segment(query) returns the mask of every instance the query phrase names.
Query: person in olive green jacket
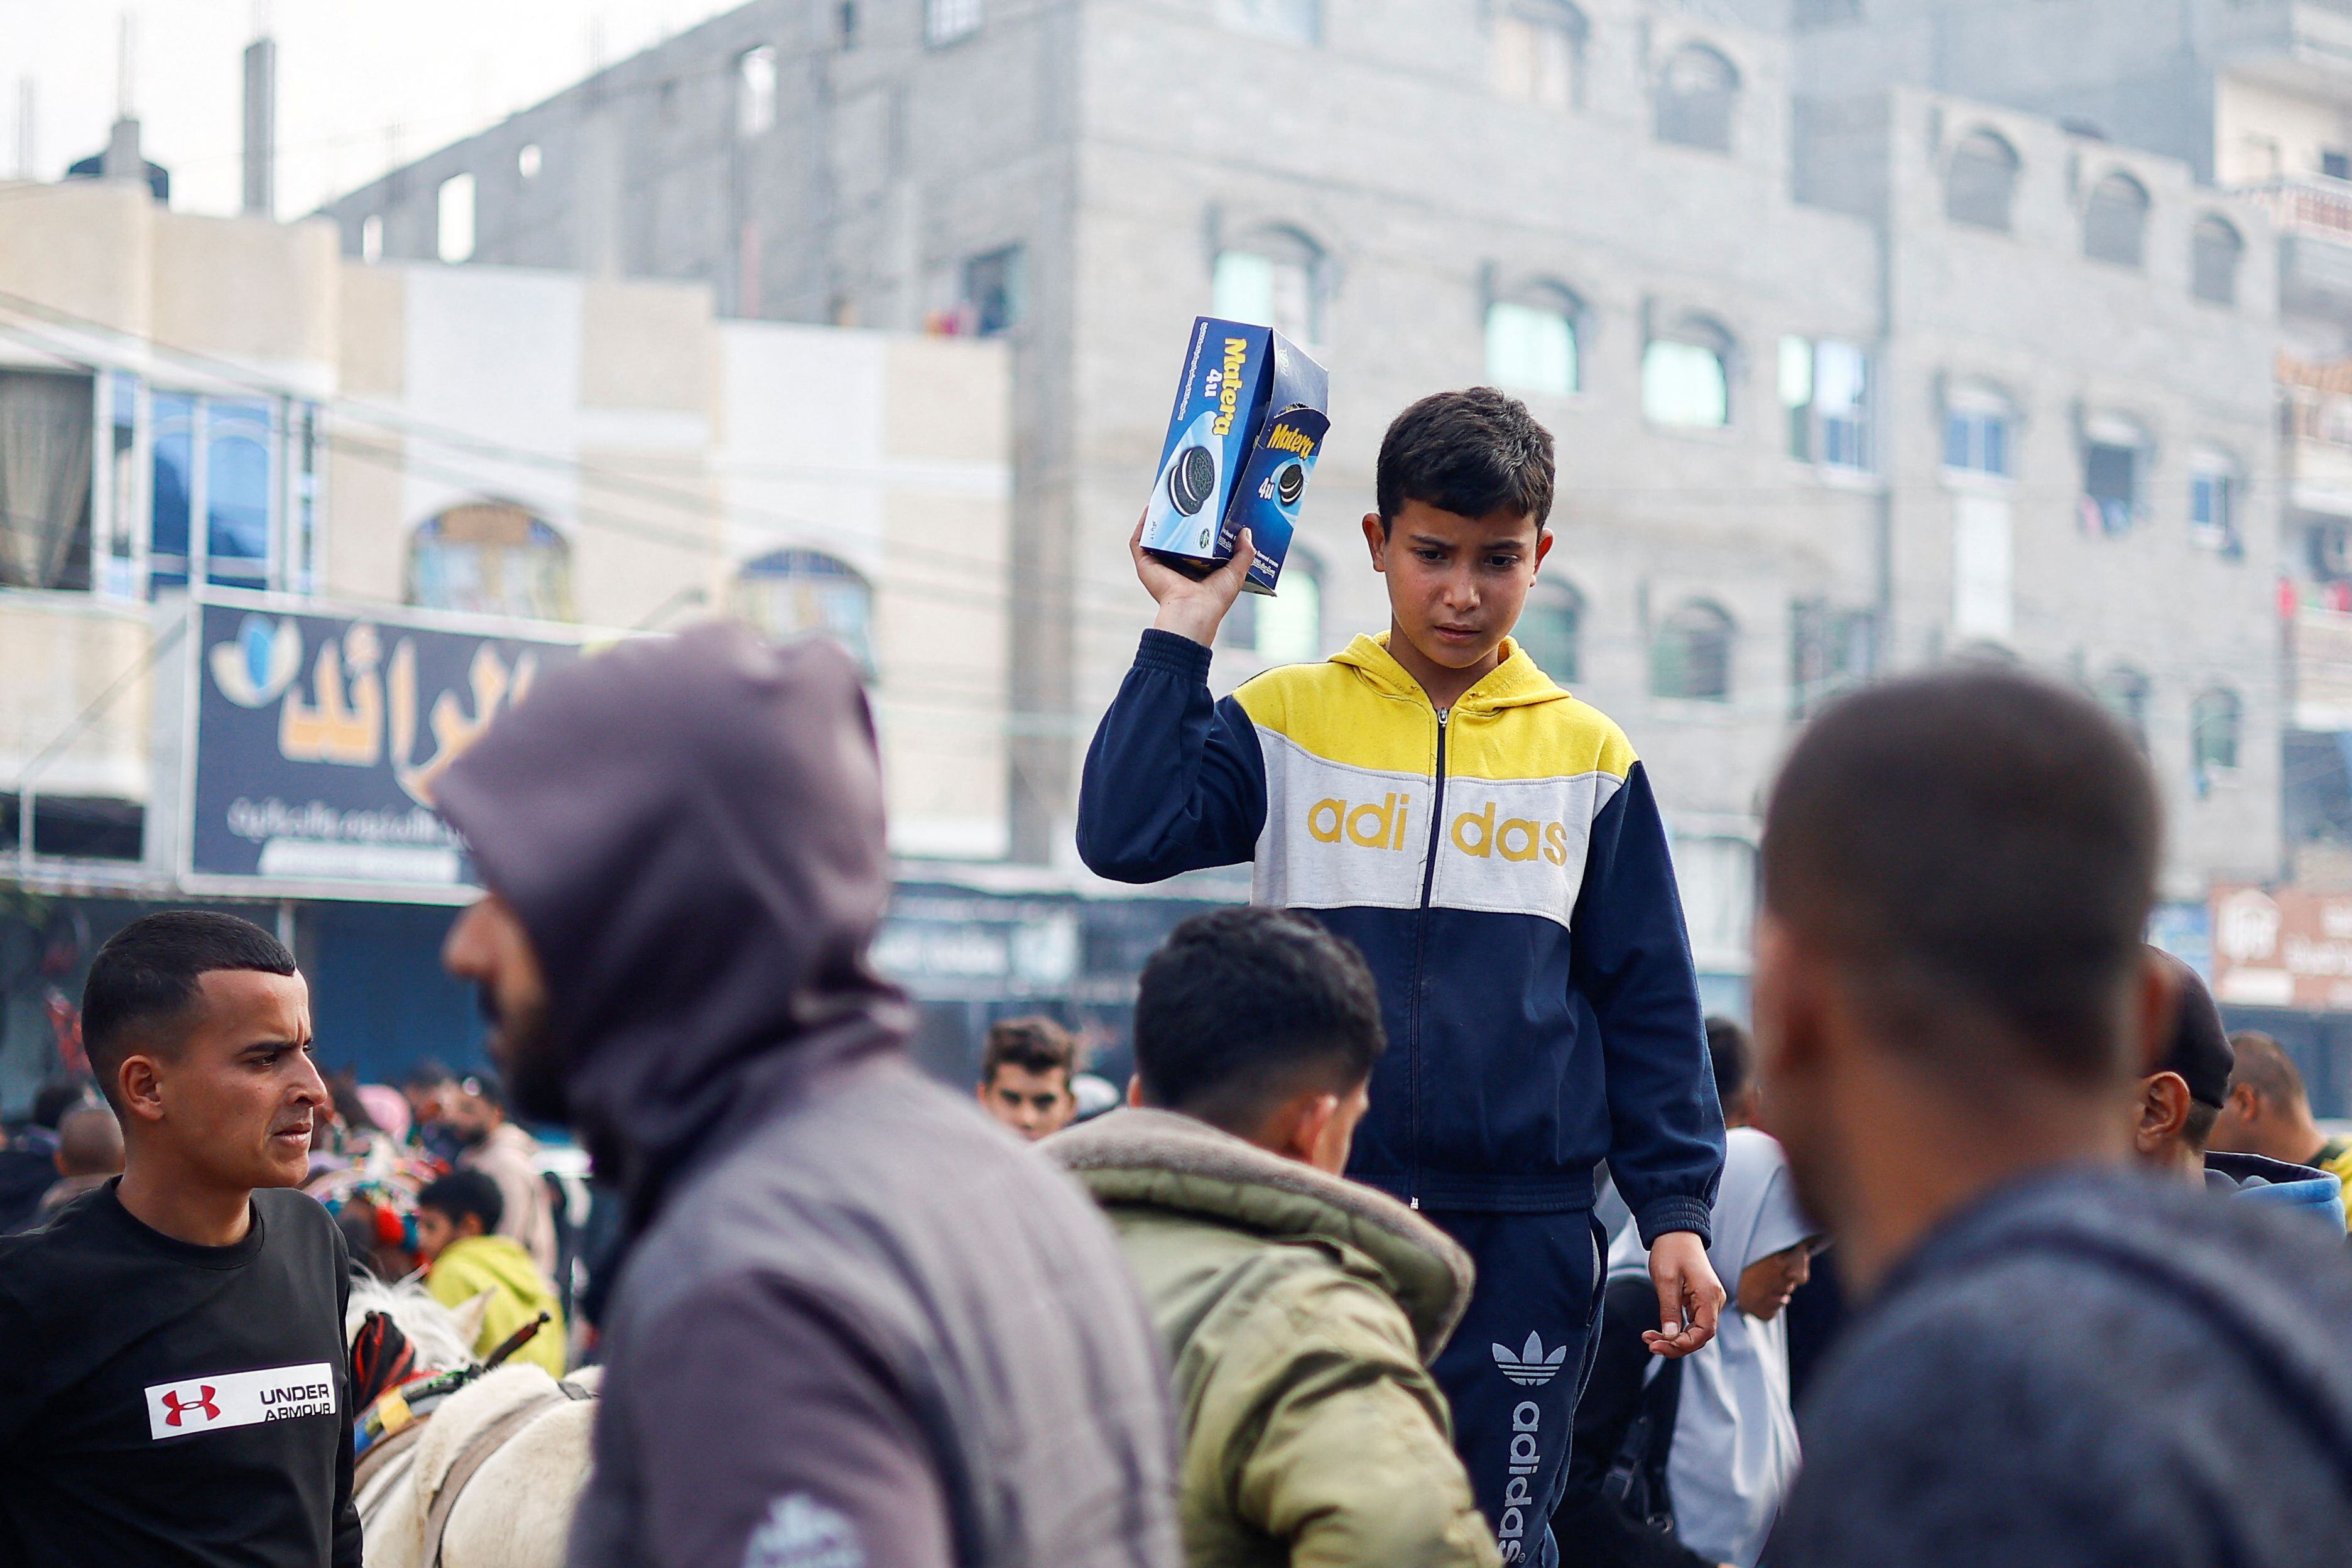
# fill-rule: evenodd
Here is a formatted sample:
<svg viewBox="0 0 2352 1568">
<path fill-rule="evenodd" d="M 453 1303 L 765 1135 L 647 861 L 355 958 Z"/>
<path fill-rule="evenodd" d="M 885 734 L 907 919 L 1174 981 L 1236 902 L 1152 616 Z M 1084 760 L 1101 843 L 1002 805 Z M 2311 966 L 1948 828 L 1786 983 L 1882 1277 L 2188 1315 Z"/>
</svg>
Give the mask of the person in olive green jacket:
<svg viewBox="0 0 2352 1568">
<path fill-rule="evenodd" d="M 565 1326 L 557 1292 L 520 1242 L 496 1232 L 503 1197 L 496 1182 L 485 1173 L 462 1169 L 429 1183 L 418 1195 L 418 1252 L 428 1260 L 425 1287 L 434 1299 L 453 1310 L 487 1292 L 488 1297 L 475 1349 L 485 1359 L 543 1312 L 548 1320 L 507 1359 L 537 1364 L 560 1380 L 567 1371 Z"/>
<path fill-rule="evenodd" d="M 1137 1007 L 1131 1106 L 1067 1131 L 1039 1145 L 1086 1185 L 1111 1219 L 1170 1353 L 1181 1438 L 1179 1520 L 1191 1564 L 1486 1568 L 1500 1559 L 1453 1445 L 1447 1405 L 1428 1368 L 1468 1304 L 1473 1273 L 1465 1252 L 1401 1203 L 1340 1176 L 1383 1037 L 1374 982 L 1356 950 L 1301 913 L 1246 907 L 1185 921 L 1144 968 Z"/>
</svg>

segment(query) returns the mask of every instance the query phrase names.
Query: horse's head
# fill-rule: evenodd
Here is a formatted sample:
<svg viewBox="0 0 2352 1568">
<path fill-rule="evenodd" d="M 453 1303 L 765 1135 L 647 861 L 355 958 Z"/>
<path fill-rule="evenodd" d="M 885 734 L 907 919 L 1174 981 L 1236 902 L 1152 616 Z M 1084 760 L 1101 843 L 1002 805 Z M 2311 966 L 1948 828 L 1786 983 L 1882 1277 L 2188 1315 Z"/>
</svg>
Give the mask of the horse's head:
<svg viewBox="0 0 2352 1568">
<path fill-rule="evenodd" d="M 370 1276 L 353 1276 L 345 1321 L 347 1342 L 356 1342 L 371 1313 L 382 1313 L 392 1321 L 414 1352 L 414 1373 L 435 1373 L 478 1365 L 473 1350 L 489 1299 L 487 1291 L 452 1310 L 434 1299 L 418 1280 L 387 1284 Z"/>
</svg>

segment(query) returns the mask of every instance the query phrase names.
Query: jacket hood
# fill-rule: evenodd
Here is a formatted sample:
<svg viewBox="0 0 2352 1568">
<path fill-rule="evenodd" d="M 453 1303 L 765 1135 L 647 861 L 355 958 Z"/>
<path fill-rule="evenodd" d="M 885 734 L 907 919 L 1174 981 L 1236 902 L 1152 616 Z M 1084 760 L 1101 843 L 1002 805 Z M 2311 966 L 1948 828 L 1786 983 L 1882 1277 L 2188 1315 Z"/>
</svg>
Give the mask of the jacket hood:
<svg viewBox="0 0 2352 1568">
<path fill-rule="evenodd" d="M 1455 706 L 1481 712 L 1570 699 L 1571 695 L 1543 672 L 1513 638 L 1506 637 L 1501 644 L 1502 662 L 1461 697 Z M 1418 682 L 1389 651 L 1389 632 L 1358 635 L 1330 660 L 1358 669 L 1382 692 L 1426 705 L 1429 700 Z"/>
<path fill-rule="evenodd" d="M 525 1249 L 512 1238 L 497 1233 L 464 1237 L 450 1243 L 432 1266 L 471 1284 L 487 1278 L 512 1293 L 520 1300 L 535 1307 L 555 1300 L 551 1287 Z"/>
<path fill-rule="evenodd" d="M 904 1038 L 905 1000 L 869 969 L 866 953 L 889 896 L 879 764 L 870 715 L 850 657 L 824 638 L 774 647 L 739 626 L 710 622 L 673 637 L 636 639 L 547 675 L 442 776 L 436 805 L 467 838 L 488 883 L 517 911 L 544 971 L 550 1001 L 548 1042 L 562 1079 L 563 1109 L 642 1223 L 683 1164 L 750 1123 L 822 1066 L 897 1045 Z"/>
<path fill-rule="evenodd" d="M 1344 1244 L 1369 1258 L 1385 1274 L 1388 1291 L 1409 1318 L 1424 1360 L 1433 1360 L 1454 1331 L 1468 1303 L 1475 1274 L 1469 1256 L 1436 1227 L 1386 1194 L 1268 1152 L 1196 1119 L 1162 1110 L 1127 1107 L 1045 1139 L 1038 1147 L 1077 1178 L 1099 1203 L 1150 1205 L 1237 1225 L 1273 1238 L 1312 1237 Z"/>
<path fill-rule="evenodd" d="M 2308 1211 L 2342 1226 L 2344 1212 L 2342 1184 L 2328 1172 L 2252 1154 L 2209 1152 L 2204 1158 L 2208 1187 L 2241 1197 Z"/>
</svg>

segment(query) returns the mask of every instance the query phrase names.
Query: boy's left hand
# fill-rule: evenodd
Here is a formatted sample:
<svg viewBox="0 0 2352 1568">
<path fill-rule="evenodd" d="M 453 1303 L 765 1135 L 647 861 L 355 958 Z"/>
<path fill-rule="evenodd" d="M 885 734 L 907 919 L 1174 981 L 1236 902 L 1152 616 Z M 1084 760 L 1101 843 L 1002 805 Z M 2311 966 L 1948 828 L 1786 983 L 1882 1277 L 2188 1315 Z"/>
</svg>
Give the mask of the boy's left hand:
<svg viewBox="0 0 2352 1568">
<path fill-rule="evenodd" d="M 1661 1330 L 1643 1331 L 1643 1342 L 1653 1353 L 1670 1358 L 1685 1356 L 1707 1344 L 1717 1333 L 1719 1312 L 1726 1300 L 1726 1290 L 1712 1268 L 1700 1237 L 1691 1231 L 1670 1231 L 1659 1237 L 1649 1253 L 1649 1271 L 1660 1302 Z"/>
</svg>

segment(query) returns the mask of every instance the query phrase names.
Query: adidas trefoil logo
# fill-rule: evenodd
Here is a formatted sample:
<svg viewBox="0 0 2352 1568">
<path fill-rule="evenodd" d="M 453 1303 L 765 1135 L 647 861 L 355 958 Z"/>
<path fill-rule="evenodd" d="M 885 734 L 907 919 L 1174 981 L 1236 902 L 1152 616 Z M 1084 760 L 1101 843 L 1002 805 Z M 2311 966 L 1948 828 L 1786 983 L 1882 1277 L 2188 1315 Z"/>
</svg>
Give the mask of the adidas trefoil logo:
<svg viewBox="0 0 2352 1568">
<path fill-rule="evenodd" d="M 1539 1386 L 1549 1384 L 1561 1370 L 1569 1347 L 1564 1343 L 1547 1354 L 1537 1333 L 1531 1331 L 1521 1349 L 1516 1352 L 1500 1343 L 1490 1343 L 1490 1351 L 1499 1370 L 1513 1383 L 1527 1386 Z"/>
</svg>

